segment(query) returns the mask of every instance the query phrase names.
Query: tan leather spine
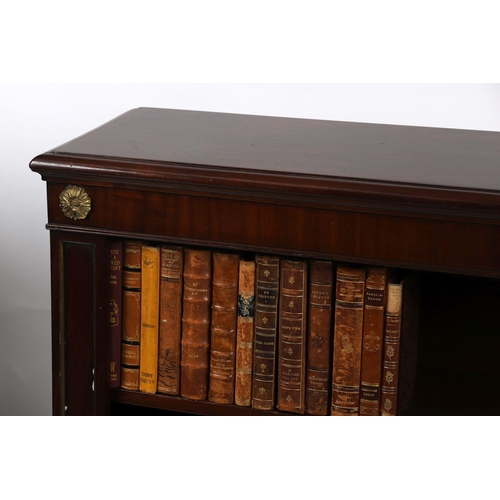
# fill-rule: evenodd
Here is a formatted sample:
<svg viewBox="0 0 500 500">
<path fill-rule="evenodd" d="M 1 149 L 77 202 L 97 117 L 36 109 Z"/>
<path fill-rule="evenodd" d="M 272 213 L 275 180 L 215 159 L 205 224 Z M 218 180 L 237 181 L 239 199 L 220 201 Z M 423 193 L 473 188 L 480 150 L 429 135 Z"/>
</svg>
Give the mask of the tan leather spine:
<svg viewBox="0 0 500 500">
<path fill-rule="evenodd" d="M 352 416 L 359 414 L 361 354 L 363 327 L 363 312 L 365 281 L 365 269 L 359 267 L 339 264 L 337 270 L 333 362 L 331 415 Z"/>
<path fill-rule="evenodd" d="M 213 256 L 212 307 L 209 383 L 209 392 L 208 399 L 214 403 L 225 404 L 234 404 L 237 313 L 238 291 L 238 273 L 240 256 L 236 253 L 229 253 L 214 251 Z"/>
<path fill-rule="evenodd" d="M 203 400 L 207 398 L 208 386 L 209 352 L 211 309 L 212 254 L 211 250 L 184 248 L 183 295 L 182 330 L 181 339 L 181 379 L 180 394 L 184 397 L 196 400 Z"/>
<path fill-rule="evenodd" d="M 141 271 L 142 275 L 141 284 L 141 329 L 140 372 L 139 387 L 141 392 L 149 393 L 153 394 L 157 392 L 158 373 L 158 348 L 159 326 L 159 299 L 160 277 L 160 248 L 156 246 L 143 245 L 142 250 L 142 267 Z"/>
<path fill-rule="evenodd" d="M 332 306 L 333 284 L 333 263 L 329 261 L 311 260 L 309 264 L 309 286 L 307 346 L 306 369 L 306 413 L 312 415 L 328 415 L 330 404 L 329 398 L 332 370 L 331 366 L 332 344 Z"/>
<path fill-rule="evenodd" d="M 387 278 L 387 268 L 368 267 L 367 271 L 365 293 L 361 374 L 360 415 L 368 416 L 378 416 L 380 407 L 380 386 L 381 380 L 384 324 Z"/>
<path fill-rule="evenodd" d="M 161 250 L 160 285 L 160 306 L 158 364 L 158 392 L 173 395 L 178 395 L 180 386 L 180 353 L 181 331 L 182 295 L 183 251 L 182 247 L 174 247 L 162 245 Z"/>
<path fill-rule="evenodd" d="M 235 396 L 235 404 L 239 406 L 251 406 L 252 386 L 253 349 L 254 331 L 255 282 L 255 260 L 242 260 L 239 265 L 238 309 L 236 357 Z"/>
<path fill-rule="evenodd" d="M 382 381 L 382 396 L 380 412 L 381 416 L 395 416 L 397 411 L 397 392 L 399 373 L 399 361 L 401 329 L 401 318 L 403 287 L 403 283 L 388 283 L 388 292 L 387 307 L 385 321 L 383 356 Z"/>
<path fill-rule="evenodd" d="M 380 415 L 389 416 L 406 414 L 411 411 L 415 396 L 417 371 L 418 351 L 419 318 L 421 294 L 421 274 L 416 271 L 407 271 L 400 273 L 400 277 L 390 284 L 390 293 L 388 299 L 385 330 L 384 335 L 384 346 L 382 380 L 382 397 Z"/>
<path fill-rule="evenodd" d="M 266 255 L 256 255 L 256 282 L 254 360 L 252 402 L 252 407 L 265 410 L 273 409 L 275 404 L 276 388 L 275 374 L 276 370 L 277 326 L 279 291 L 279 257 Z"/>
<path fill-rule="evenodd" d="M 122 365 L 120 387 L 124 389 L 131 390 L 139 390 L 139 366 L 141 306 L 141 255 L 142 243 L 137 241 L 130 241 L 126 240 L 123 244 L 123 282 L 122 311 L 122 336 L 121 363 Z M 123 354 L 133 352 L 137 354 L 135 356 L 130 354 Z"/>
</svg>

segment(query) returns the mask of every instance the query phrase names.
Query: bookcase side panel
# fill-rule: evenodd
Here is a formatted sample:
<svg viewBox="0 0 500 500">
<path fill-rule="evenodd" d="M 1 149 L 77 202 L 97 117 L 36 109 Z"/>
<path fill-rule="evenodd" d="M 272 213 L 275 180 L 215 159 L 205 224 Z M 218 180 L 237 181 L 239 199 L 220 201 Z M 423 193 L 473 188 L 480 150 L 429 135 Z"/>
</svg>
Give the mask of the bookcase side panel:
<svg viewBox="0 0 500 500">
<path fill-rule="evenodd" d="M 52 275 L 53 383 L 53 415 L 86 415 L 105 414 L 109 405 L 108 398 L 106 370 L 106 323 L 108 308 L 103 306 L 108 301 L 103 272 L 105 268 L 103 259 L 106 239 L 102 237 L 91 237 L 60 232 L 51 232 Z"/>
</svg>

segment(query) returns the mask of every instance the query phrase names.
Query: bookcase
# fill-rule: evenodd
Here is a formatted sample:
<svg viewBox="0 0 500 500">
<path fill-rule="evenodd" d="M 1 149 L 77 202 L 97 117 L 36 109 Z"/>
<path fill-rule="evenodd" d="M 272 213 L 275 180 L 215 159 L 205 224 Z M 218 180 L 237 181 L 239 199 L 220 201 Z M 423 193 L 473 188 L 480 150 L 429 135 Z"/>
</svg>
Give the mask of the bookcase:
<svg viewBox="0 0 500 500">
<path fill-rule="evenodd" d="M 29 166 L 46 181 L 51 253 L 53 415 L 193 414 L 198 415 L 283 415 L 287 413 L 190 400 L 182 397 L 128 391 L 109 387 L 109 251 L 113 240 L 124 239 L 250 252 L 415 270 L 421 275 L 421 295 L 415 404 L 405 413 L 416 415 L 494 415 L 500 410 L 500 252 L 500 133 L 491 132 L 285 118 L 147 108 L 133 109 L 92 131 L 33 159 Z"/>
</svg>

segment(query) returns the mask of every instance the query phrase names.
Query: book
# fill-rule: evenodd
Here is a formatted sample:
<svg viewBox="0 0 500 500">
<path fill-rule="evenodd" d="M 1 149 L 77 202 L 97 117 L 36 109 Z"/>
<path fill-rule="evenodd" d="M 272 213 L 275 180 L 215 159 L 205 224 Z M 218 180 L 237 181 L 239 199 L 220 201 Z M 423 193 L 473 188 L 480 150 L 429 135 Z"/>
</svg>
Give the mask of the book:
<svg viewBox="0 0 500 500">
<path fill-rule="evenodd" d="M 235 404 L 241 406 L 251 406 L 252 386 L 253 354 L 254 328 L 255 290 L 255 260 L 251 260 L 241 259 L 239 265 L 238 307 L 237 326 L 236 361 L 235 390 Z"/>
<path fill-rule="evenodd" d="M 171 246 L 161 245 L 160 287 L 160 305 L 158 363 L 158 393 L 178 395 L 180 387 L 180 353 L 181 331 L 182 298 L 183 248 L 178 246 Z"/>
<path fill-rule="evenodd" d="M 213 251 L 212 293 L 212 304 L 210 352 L 209 387 L 208 400 L 220 404 L 232 404 L 234 400 L 237 315 L 238 291 L 239 254 L 219 251 Z"/>
<path fill-rule="evenodd" d="M 207 398 L 208 386 L 209 356 L 211 311 L 212 251 L 208 249 L 184 248 L 182 329 L 181 338 L 181 377 L 180 392 L 181 396 L 195 400 L 203 400 Z"/>
<path fill-rule="evenodd" d="M 345 264 L 341 264 L 337 266 L 333 360 L 331 415 L 346 416 L 353 416 L 359 413 L 361 362 L 361 354 L 363 327 L 363 313 L 365 282 L 365 271 L 363 267 Z"/>
<path fill-rule="evenodd" d="M 139 390 L 140 341 L 141 305 L 141 255 L 142 243 L 137 241 L 131 241 L 125 240 L 123 246 L 123 285 L 122 306 L 123 310 L 122 321 L 121 372 L 121 388 L 129 390 Z"/>
<path fill-rule="evenodd" d="M 110 285 L 109 316 L 109 388 L 120 388 L 121 362 L 121 341 L 122 319 L 122 304 L 123 284 L 122 273 L 123 251 L 123 243 L 121 239 L 111 239 L 109 252 L 109 281 Z"/>
<path fill-rule="evenodd" d="M 276 382 L 275 376 L 276 368 L 276 358 L 279 291 L 279 270 L 280 256 L 256 255 L 256 285 L 255 308 L 255 327 L 252 400 L 252 408 L 268 410 L 275 408 Z"/>
<path fill-rule="evenodd" d="M 363 331 L 361 373 L 360 415 L 369 416 L 378 416 L 380 407 L 380 388 L 381 380 L 384 325 L 387 279 L 388 269 L 380 267 L 367 267 L 366 274 Z"/>
<path fill-rule="evenodd" d="M 280 264 L 279 330 L 278 385 L 277 406 L 279 410 L 302 414 L 305 414 L 305 380 L 306 358 L 307 274 L 307 261 L 282 258 Z"/>
<path fill-rule="evenodd" d="M 333 276 L 334 266 L 332 262 L 312 259 L 309 263 L 308 309 L 307 320 L 308 321 L 306 359 L 306 413 L 312 415 L 327 415 L 330 407 L 330 389 L 332 353 L 333 307 Z"/>
<path fill-rule="evenodd" d="M 149 393 L 153 394 L 157 392 L 158 372 L 158 352 L 159 330 L 159 296 L 160 274 L 160 249 L 158 246 L 142 245 L 142 252 L 141 283 L 141 308 L 140 369 L 139 388 L 141 392 Z"/>
<path fill-rule="evenodd" d="M 380 416 L 391 416 L 400 415 L 410 408 L 415 394 L 418 346 L 418 335 L 420 296 L 420 274 L 415 271 L 402 271 L 387 284 L 387 302 L 385 319 L 381 391 L 381 399 Z"/>
</svg>

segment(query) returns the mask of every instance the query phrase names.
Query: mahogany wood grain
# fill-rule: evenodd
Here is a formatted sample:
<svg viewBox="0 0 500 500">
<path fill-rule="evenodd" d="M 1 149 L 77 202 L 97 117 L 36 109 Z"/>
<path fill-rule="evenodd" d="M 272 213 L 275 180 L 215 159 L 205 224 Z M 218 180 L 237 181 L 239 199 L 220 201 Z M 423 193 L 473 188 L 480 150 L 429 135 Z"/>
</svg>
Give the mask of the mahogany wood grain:
<svg viewBox="0 0 500 500">
<path fill-rule="evenodd" d="M 479 224 L 468 221 L 457 221 L 400 215 L 387 215 L 280 204 L 258 198 L 251 201 L 221 198 L 216 195 L 196 196 L 147 191 L 115 189 L 84 185 L 93 201 L 93 209 L 84 221 L 68 221 L 58 206 L 58 196 L 66 184 L 50 183 L 48 187 L 50 229 L 70 229 L 101 234 L 131 235 L 141 239 L 157 239 L 184 244 L 232 247 L 236 249 L 255 249 L 275 253 L 329 257 L 336 260 L 421 269 L 440 270 L 488 276 L 500 276 L 500 261 L 497 250 L 500 246 L 500 226 L 492 224 Z"/>
</svg>

